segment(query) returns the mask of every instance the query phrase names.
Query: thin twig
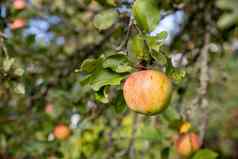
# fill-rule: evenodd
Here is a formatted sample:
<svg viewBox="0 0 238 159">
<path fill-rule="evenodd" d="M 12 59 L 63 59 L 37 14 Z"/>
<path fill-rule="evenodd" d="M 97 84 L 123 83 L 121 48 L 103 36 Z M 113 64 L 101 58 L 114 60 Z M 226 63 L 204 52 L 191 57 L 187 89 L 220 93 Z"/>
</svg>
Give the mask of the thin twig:
<svg viewBox="0 0 238 159">
<path fill-rule="evenodd" d="M 201 51 L 201 59 L 200 72 L 201 70 L 200 77 L 200 91 L 199 91 L 201 99 L 200 108 L 203 113 L 201 119 L 200 133 L 201 141 L 203 141 L 207 127 L 208 121 L 208 110 L 207 112 L 208 102 L 207 97 L 208 89 L 209 75 L 208 68 L 209 70 L 208 66 L 209 54 L 208 56 L 209 50 L 210 33 L 206 33 L 204 39 L 204 46 L 202 50 Z"/>
<path fill-rule="evenodd" d="M 126 48 L 128 43 L 131 31 L 133 24 L 133 17 L 131 16 L 129 21 L 127 35 L 126 33 L 125 41 L 124 39 L 118 48 L 116 48 L 117 51 L 121 51 L 124 47 Z"/>
<path fill-rule="evenodd" d="M 207 96 L 208 92 L 209 76 L 209 68 L 208 64 L 209 60 L 209 50 L 210 34 L 207 32 L 204 37 L 204 43 L 203 47 L 200 52 L 199 64 L 200 74 L 199 80 L 200 82 L 200 86 L 198 92 L 198 96 L 193 99 L 191 104 L 190 106 L 186 108 L 185 115 L 185 116 L 187 120 L 191 120 L 192 114 L 196 111 L 194 110 L 198 110 L 201 114 L 199 122 L 200 122 L 199 132 L 201 143 L 203 142 L 204 138 L 208 123 L 208 101 Z"/>
</svg>

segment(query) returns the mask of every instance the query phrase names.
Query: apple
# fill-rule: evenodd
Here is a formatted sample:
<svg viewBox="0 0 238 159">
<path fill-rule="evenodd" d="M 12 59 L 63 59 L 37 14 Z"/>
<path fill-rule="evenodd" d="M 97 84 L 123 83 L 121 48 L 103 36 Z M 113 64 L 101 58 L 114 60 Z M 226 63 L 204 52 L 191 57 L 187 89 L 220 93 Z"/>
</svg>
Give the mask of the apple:
<svg viewBox="0 0 238 159">
<path fill-rule="evenodd" d="M 10 23 L 10 28 L 13 30 L 15 30 L 23 28 L 26 24 L 25 20 L 23 19 L 17 18 L 19 19 L 16 19 Z"/>
<path fill-rule="evenodd" d="M 16 10 L 21 10 L 25 8 L 26 6 L 26 1 L 24 0 L 14 0 L 13 5 Z"/>
<path fill-rule="evenodd" d="M 177 153 L 184 157 L 188 157 L 199 149 L 201 145 L 201 142 L 199 137 L 196 133 L 190 132 L 192 133 L 185 133 L 180 135 L 176 141 L 176 149 Z"/>
<path fill-rule="evenodd" d="M 63 140 L 67 139 L 70 135 L 71 132 L 68 126 L 64 124 L 59 124 L 54 128 L 53 133 L 56 139 Z"/>
<path fill-rule="evenodd" d="M 53 108 L 53 104 L 51 103 L 47 103 L 45 107 L 45 112 L 49 114 L 53 113 L 54 109 Z"/>
<path fill-rule="evenodd" d="M 131 74 L 127 79 L 124 84 L 123 89 L 123 95 L 128 107 L 132 110 L 136 112 L 148 115 L 152 115 L 157 114 L 164 110 L 168 105 L 170 101 L 172 93 L 172 84 L 169 78 L 163 73 L 158 71 L 152 70 L 143 70 Z"/>
</svg>

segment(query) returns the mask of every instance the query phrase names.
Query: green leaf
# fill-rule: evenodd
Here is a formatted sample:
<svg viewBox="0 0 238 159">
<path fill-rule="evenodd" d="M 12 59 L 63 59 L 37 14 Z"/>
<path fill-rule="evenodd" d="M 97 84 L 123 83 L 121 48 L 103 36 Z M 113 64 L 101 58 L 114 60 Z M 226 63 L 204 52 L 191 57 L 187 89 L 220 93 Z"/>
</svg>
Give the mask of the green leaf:
<svg viewBox="0 0 238 159">
<path fill-rule="evenodd" d="M 166 31 L 163 31 L 158 34 L 156 36 L 158 40 L 165 40 L 167 38 L 168 34 Z"/>
<path fill-rule="evenodd" d="M 93 75 L 92 76 L 92 80 L 90 82 L 90 87 L 95 91 L 99 91 L 101 87 L 109 85 L 120 85 L 121 80 L 124 79 L 124 76 L 118 74 L 105 69 L 102 69 L 98 71 Z"/>
<path fill-rule="evenodd" d="M 32 34 L 30 36 L 29 34 L 26 38 L 26 41 L 29 46 L 34 44 L 35 42 L 35 36 L 37 35 Z"/>
<path fill-rule="evenodd" d="M 15 61 L 15 59 L 13 58 L 6 58 L 3 62 L 3 70 L 6 72 L 10 70 L 12 66 Z"/>
<path fill-rule="evenodd" d="M 178 82 L 179 82 L 184 79 L 186 75 L 186 71 L 182 69 L 173 69 L 169 74 L 170 77 L 174 80 Z"/>
<path fill-rule="evenodd" d="M 194 159 L 215 159 L 219 156 L 218 155 L 217 153 L 212 151 L 208 149 L 202 149 L 204 150 L 200 150 L 191 158 Z"/>
<path fill-rule="evenodd" d="M 174 130 L 178 130 L 179 129 L 181 125 L 184 121 L 180 118 L 181 119 L 177 119 L 169 121 L 169 126 L 168 124 L 169 128 L 170 128 Z"/>
<path fill-rule="evenodd" d="M 81 79 L 80 77 L 79 81 L 81 85 L 85 85 L 89 84 L 91 80 L 93 77 L 93 75 L 92 74 L 89 74 L 81 76 Z"/>
<path fill-rule="evenodd" d="M 238 13 L 237 9 L 238 5 L 238 1 L 236 0 L 218 0 L 216 3 L 217 7 L 221 9 L 227 10 L 230 11 L 226 13 L 226 12 L 222 15 L 221 16 L 218 21 L 217 23 L 219 27 L 223 29 L 226 28 L 227 28 L 237 23 L 238 19 Z"/>
<path fill-rule="evenodd" d="M 167 121 L 172 122 L 178 120 L 180 120 L 180 116 L 179 115 L 173 107 L 169 107 L 161 114 Z"/>
<path fill-rule="evenodd" d="M 125 111 L 127 108 L 123 95 L 122 96 L 123 92 L 121 91 L 117 93 L 119 93 L 119 94 L 115 100 L 113 101 L 115 101 L 115 105 L 114 108 L 116 113 L 120 113 L 125 112 Z"/>
<path fill-rule="evenodd" d="M 105 68 L 109 68 L 114 71 L 118 73 L 120 73 L 131 72 L 133 68 L 130 64 L 128 59 L 126 55 L 120 54 L 114 54 L 116 55 L 112 55 L 107 58 L 103 63 L 103 67 Z"/>
<path fill-rule="evenodd" d="M 158 38 L 156 36 L 152 36 L 148 35 L 146 36 L 146 40 L 149 46 L 152 45 L 158 45 L 159 43 L 158 42 Z"/>
<path fill-rule="evenodd" d="M 97 97 L 95 97 L 96 99 L 97 100 L 105 104 L 108 103 L 109 103 L 109 94 L 108 96 L 109 87 L 107 86 L 101 89 L 97 92 L 96 92 L 95 96 Z"/>
<path fill-rule="evenodd" d="M 149 50 L 154 50 L 158 52 L 160 52 L 161 47 L 163 43 L 161 42 L 167 38 L 167 32 L 165 31 L 163 31 L 161 32 L 155 36 L 146 35 L 148 36 L 146 36 L 146 40 L 148 44 L 148 47 L 151 49 Z"/>
<path fill-rule="evenodd" d="M 161 152 L 161 159 L 169 159 L 170 149 L 170 147 L 165 147 Z"/>
<path fill-rule="evenodd" d="M 235 8 L 238 4 L 237 0 L 217 0 L 216 3 L 217 7 L 218 7 L 222 9 L 230 9 Z"/>
<path fill-rule="evenodd" d="M 150 32 L 153 31 L 158 24 L 160 19 L 160 9 L 159 11 L 157 0 L 136 0 L 134 3 L 132 10 L 132 12 L 137 24 L 140 28 L 146 32 Z"/>
<path fill-rule="evenodd" d="M 93 21 L 94 24 L 96 28 L 100 30 L 104 30 L 109 28 L 117 21 L 118 17 L 118 15 L 116 11 L 112 9 L 107 10 L 103 11 L 96 15 Z"/>
<path fill-rule="evenodd" d="M 165 31 L 163 31 L 161 32 L 155 36 L 147 35 L 146 34 L 146 39 L 149 44 L 160 44 L 160 41 L 166 39 L 168 35 L 169 34 Z"/>
<path fill-rule="evenodd" d="M 170 60 L 169 60 L 166 66 L 166 74 L 168 74 L 168 76 L 172 79 L 176 81 L 174 82 L 179 82 L 183 80 L 185 78 L 186 74 L 186 70 L 182 69 L 174 68 Z"/>
<path fill-rule="evenodd" d="M 97 60 L 92 58 L 87 58 L 89 59 L 84 60 L 81 65 L 80 70 L 84 72 L 90 73 L 94 71 L 97 66 L 98 62 Z"/>
<path fill-rule="evenodd" d="M 237 22 L 238 18 L 238 14 L 236 14 L 232 13 L 234 14 L 226 13 L 222 15 L 219 19 L 217 23 L 220 28 L 227 28 L 233 25 Z"/>
<path fill-rule="evenodd" d="M 146 39 L 147 43 L 149 48 L 150 48 L 150 51 L 154 50 L 159 52 L 162 44 L 161 43 L 158 38 L 157 36 L 148 36 L 147 34 Z"/>
<path fill-rule="evenodd" d="M 148 60 L 149 58 L 149 51 L 147 47 L 146 46 L 144 38 L 140 35 L 137 35 L 133 37 L 129 40 L 128 45 L 129 56 L 133 59 L 135 58 L 139 60 Z"/>
<path fill-rule="evenodd" d="M 152 50 L 151 53 L 151 55 L 153 58 L 154 59 L 160 64 L 163 65 L 167 64 L 167 60 L 166 56 L 158 51 Z"/>
</svg>

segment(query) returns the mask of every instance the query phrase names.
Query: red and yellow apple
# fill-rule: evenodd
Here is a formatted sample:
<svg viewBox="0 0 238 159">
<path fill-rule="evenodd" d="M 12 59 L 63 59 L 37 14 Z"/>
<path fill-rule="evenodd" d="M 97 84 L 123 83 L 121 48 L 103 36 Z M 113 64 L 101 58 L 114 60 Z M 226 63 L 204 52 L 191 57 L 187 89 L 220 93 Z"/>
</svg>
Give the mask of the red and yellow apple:
<svg viewBox="0 0 238 159">
<path fill-rule="evenodd" d="M 60 125 L 57 125 L 54 129 L 53 133 L 56 139 L 63 140 L 67 139 L 70 135 L 71 132 L 68 126 L 63 124 L 58 124 Z"/>
<path fill-rule="evenodd" d="M 199 149 L 201 145 L 201 142 L 199 137 L 196 133 L 190 132 L 192 133 L 185 133 L 180 135 L 176 141 L 176 150 L 178 154 L 184 157 L 188 157 Z"/>
<path fill-rule="evenodd" d="M 24 0 L 14 0 L 13 5 L 16 10 L 21 10 L 25 8 L 26 6 L 26 1 Z"/>
<path fill-rule="evenodd" d="M 17 18 L 19 19 L 16 19 L 10 23 L 10 28 L 13 30 L 21 29 L 21 28 L 25 27 L 26 23 L 27 22 L 23 19 Z"/>
<path fill-rule="evenodd" d="M 159 113 L 165 109 L 168 105 L 169 104 L 172 93 L 172 84 L 169 78 L 163 73 L 158 71 L 152 70 L 142 70 L 144 71 L 139 71 L 131 74 L 127 79 L 124 84 L 123 91 L 124 98 L 129 108 L 136 112 L 149 115 L 153 115 Z"/>
</svg>

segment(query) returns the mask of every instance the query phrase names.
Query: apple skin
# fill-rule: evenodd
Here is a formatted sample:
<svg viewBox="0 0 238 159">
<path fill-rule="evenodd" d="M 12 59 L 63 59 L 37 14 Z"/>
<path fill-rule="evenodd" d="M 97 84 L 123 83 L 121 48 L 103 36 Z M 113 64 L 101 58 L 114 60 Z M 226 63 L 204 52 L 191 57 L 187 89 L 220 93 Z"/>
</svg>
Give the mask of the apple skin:
<svg viewBox="0 0 238 159">
<path fill-rule="evenodd" d="M 176 149 L 177 153 L 181 155 L 181 156 L 188 157 L 199 149 L 201 145 L 200 139 L 198 135 L 194 133 L 184 133 L 186 134 L 181 134 L 176 141 Z"/>
<path fill-rule="evenodd" d="M 24 0 L 14 0 L 13 5 L 16 10 L 22 10 L 26 8 L 26 1 Z"/>
<path fill-rule="evenodd" d="M 58 124 L 54 129 L 53 133 L 56 139 L 63 140 L 67 139 L 70 135 L 71 131 L 70 131 L 69 127 L 63 124 Z"/>
<path fill-rule="evenodd" d="M 134 111 L 140 113 L 148 115 L 154 115 L 159 113 L 165 109 L 168 105 L 170 101 L 172 93 L 172 84 L 169 78 L 163 73 L 158 71 L 152 70 L 142 70 L 144 71 L 139 71 L 131 74 L 127 79 L 124 84 L 123 88 L 123 92 L 124 98 L 129 108 Z"/>
<path fill-rule="evenodd" d="M 17 18 L 19 19 L 16 19 L 12 22 L 10 24 L 10 28 L 13 30 L 21 29 L 21 28 L 25 27 L 26 23 L 24 19 L 23 19 Z"/>
</svg>

